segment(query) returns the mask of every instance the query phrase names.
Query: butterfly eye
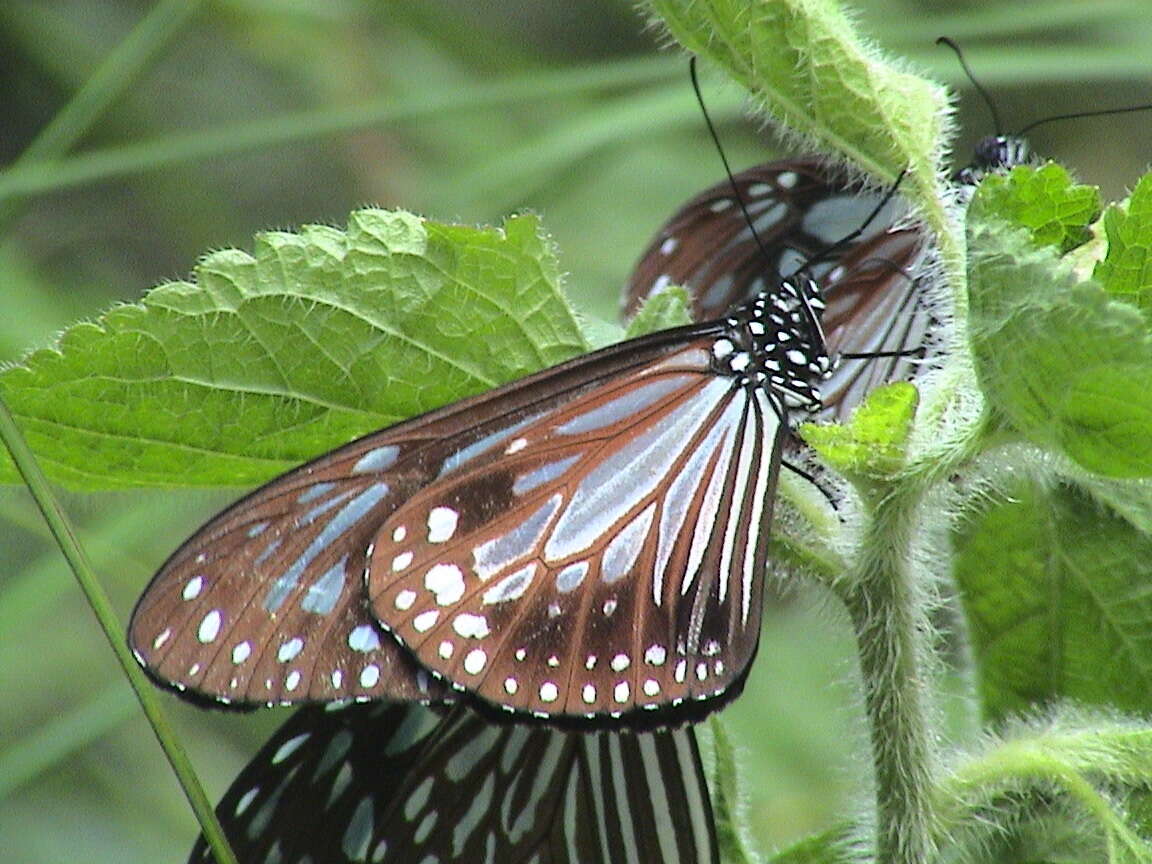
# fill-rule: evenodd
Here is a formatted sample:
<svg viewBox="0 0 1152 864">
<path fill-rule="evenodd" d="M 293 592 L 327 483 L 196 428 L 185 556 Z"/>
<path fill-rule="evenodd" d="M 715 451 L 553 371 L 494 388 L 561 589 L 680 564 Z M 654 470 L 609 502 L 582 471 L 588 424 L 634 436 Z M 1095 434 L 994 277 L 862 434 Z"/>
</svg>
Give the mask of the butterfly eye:
<svg viewBox="0 0 1152 864">
<path fill-rule="evenodd" d="M 547 861 L 557 864 L 611 864 L 622 861 L 656 861 L 680 864 L 717 864 L 719 857 L 713 815 L 695 736 L 691 727 L 642 733 L 574 733 L 542 727 L 493 726 L 467 710 L 443 717 L 419 706 L 350 705 L 331 708 L 306 706 L 286 722 L 238 776 L 216 809 L 223 827 L 240 861 L 368 861 L 385 864 L 431 861 L 456 862 Z M 202 839 L 193 851 L 188 864 L 210 864 L 214 860 Z"/>
</svg>

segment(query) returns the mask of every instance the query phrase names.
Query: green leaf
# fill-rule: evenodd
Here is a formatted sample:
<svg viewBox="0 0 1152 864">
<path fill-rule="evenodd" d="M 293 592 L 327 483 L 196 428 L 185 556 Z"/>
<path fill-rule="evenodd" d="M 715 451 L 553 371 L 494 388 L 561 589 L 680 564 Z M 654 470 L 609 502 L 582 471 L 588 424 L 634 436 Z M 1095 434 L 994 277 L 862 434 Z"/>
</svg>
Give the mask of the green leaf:
<svg viewBox="0 0 1152 864">
<path fill-rule="evenodd" d="M 1101 205 L 1097 187 L 1074 184 L 1065 168 L 1053 162 L 1040 167 L 1018 165 L 1008 174 L 990 174 L 980 184 L 968 210 L 968 220 L 983 222 L 996 218 L 1027 229 L 1036 245 L 1057 247 L 1061 252 L 1066 252 L 1086 242 L 1092 236 L 1088 226 L 1099 216 Z"/>
<path fill-rule="evenodd" d="M 1152 309 L 1152 174 L 1146 174 L 1137 184 L 1125 206 L 1111 205 L 1104 216 L 1103 223 L 1108 242 L 1108 249 L 1105 259 L 1097 264 L 1094 275 L 1110 293 L 1124 296 L 1145 310 Z"/>
<path fill-rule="evenodd" d="M 947 98 L 941 87 L 887 62 L 857 35 L 838 3 L 827 0 L 781 0 L 753 3 L 742 0 L 714 0 L 705 4 L 690 0 L 649 0 L 674 37 L 689 50 L 715 61 L 750 92 L 759 107 L 780 124 L 808 139 L 816 149 L 833 152 L 885 180 L 892 181 L 907 168 L 915 178 L 910 185 L 925 183 L 922 198 L 929 203 L 936 192 L 937 167 L 941 160 Z"/>
<path fill-rule="evenodd" d="M 1140 712 L 1152 711 L 1152 539 L 1074 490 L 1027 485 L 1010 490 L 1011 497 L 969 521 L 956 540 L 955 572 L 978 665 L 980 697 L 985 715 L 994 720 L 1063 698 Z"/>
<path fill-rule="evenodd" d="M 648 333 L 672 328 L 688 324 L 692 322 L 689 296 L 684 288 L 673 286 L 647 298 L 628 326 L 626 334 L 627 338 L 634 338 Z"/>
<path fill-rule="evenodd" d="M 839 472 L 850 477 L 886 477 L 903 467 L 906 444 L 918 403 L 918 391 L 911 383 L 898 382 L 873 390 L 854 413 L 850 421 L 843 425 L 826 425 L 804 424 L 799 430 L 805 442 L 813 446 L 826 461 Z"/>
<path fill-rule="evenodd" d="M 561 361 L 588 348 L 559 285 L 558 267 L 551 244 L 532 215 L 509 218 L 500 229 L 437 224 L 400 211 L 363 210 L 351 214 L 346 232 L 322 226 L 257 236 L 254 255 L 230 249 L 209 255 L 196 267 L 195 282 L 161 285 L 137 304 L 114 308 L 95 323 L 70 327 L 55 349 L 36 351 L 0 374 L 0 387 L 35 451 L 55 479 L 85 489 L 148 485 L 247 485 L 261 482 L 308 458 L 375 429 Z M 0 481 L 16 480 L 11 463 L 0 461 Z"/>
<path fill-rule="evenodd" d="M 989 404 L 1008 418 L 1017 431 L 1035 443 L 1060 450 L 1087 469 L 1110 477 L 1142 477 L 1152 475 L 1152 345 L 1143 316 L 1133 306 L 1113 300 L 1095 283 L 1078 281 L 1067 264 L 1059 261 L 1050 249 L 1035 249 L 1024 233 L 1000 223 L 970 224 L 970 299 L 972 343 L 977 373 Z"/>
<path fill-rule="evenodd" d="M 1115 514 L 1124 518 L 1139 532 L 1152 536 L 1152 481 L 1140 479 L 1132 480 L 1103 478 L 1092 475 L 1084 475 L 1076 478 L 1076 482 L 1079 489 L 1111 509 Z"/>
</svg>

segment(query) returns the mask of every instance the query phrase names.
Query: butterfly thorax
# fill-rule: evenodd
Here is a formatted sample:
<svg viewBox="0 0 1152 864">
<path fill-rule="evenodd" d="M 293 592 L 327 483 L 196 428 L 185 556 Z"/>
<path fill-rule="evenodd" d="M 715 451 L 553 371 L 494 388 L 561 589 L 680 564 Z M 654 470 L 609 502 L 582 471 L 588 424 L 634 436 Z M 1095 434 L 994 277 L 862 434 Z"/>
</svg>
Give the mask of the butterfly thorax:
<svg viewBox="0 0 1152 864">
<path fill-rule="evenodd" d="M 815 282 L 807 278 L 796 277 L 783 281 L 773 292 L 762 292 L 748 302 L 736 308 L 725 321 L 726 329 L 713 345 L 712 353 L 719 372 L 735 377 L 737 386 L 766 389 L 784 407 L 814 410 L 820 407 L 819 382 L 830 374 L 833 364 L 827 352 L 819 321 L 824 305 Z"/>
</svg>

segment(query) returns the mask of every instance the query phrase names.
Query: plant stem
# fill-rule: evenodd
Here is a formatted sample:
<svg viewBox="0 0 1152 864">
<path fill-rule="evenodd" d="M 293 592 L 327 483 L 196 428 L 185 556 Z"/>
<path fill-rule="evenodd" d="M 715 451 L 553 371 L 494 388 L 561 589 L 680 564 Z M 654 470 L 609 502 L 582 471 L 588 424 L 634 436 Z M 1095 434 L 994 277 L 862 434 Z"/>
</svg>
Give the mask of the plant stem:
<svg viewBox="0 0 1152 864">
<path fill-rule="evenodd" d="M 858 579 L 841 591 L 849 612 L 857 641 L 874 762 L 877 829 L 877 861 L 881 864 L 925 864 L 932 852 L 933 801 L 931 786 L 934 763 L 923 664 L 930 629 L 924 615 L 925 604 L 914 581 L 908 550 L 918 494 L 901 494 L 902 490 L 876 500 L 863 545 Z"/>
<path fill-rule="evenodd" d="M 146 715 L 202 827 L 205 837 L 219 864 L 237 864 L 210 803 L 174 730 L 162 709 L 158 695 L 132 656 L 117 616 L 70 524 L 5 402 L 0 397 L 0 438 L 6 446 L 63 554 L 71 567 Z"/>
</svg>

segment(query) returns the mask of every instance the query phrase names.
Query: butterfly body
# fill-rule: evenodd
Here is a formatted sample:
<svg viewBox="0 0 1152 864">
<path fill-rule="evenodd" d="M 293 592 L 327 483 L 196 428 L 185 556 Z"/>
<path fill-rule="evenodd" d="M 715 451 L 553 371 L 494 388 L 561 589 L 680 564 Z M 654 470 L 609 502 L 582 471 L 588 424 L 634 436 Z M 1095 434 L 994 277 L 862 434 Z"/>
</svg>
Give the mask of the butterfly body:
<svg viewBox="0 0 1152 864">
<path fill-rule="evenodd" d="M 789 407 L 816 408 L 818 382 L 831 369 L 818 321 L 821 301 L 810 279 L 795 278 L 757 296 L 724 318 L 621 343 L 365 437 L 274 480 L 209 522 L 164 564 L 137 606 L 131 626 L 132 648 L 155 679 L 187 694 L 235 705 L 388 698 L 435 702 L 463 690 L 507 710 L 544 717 L 606 719 L 735 694 L 755 651 L 772 500 Z"/>
</svg>

